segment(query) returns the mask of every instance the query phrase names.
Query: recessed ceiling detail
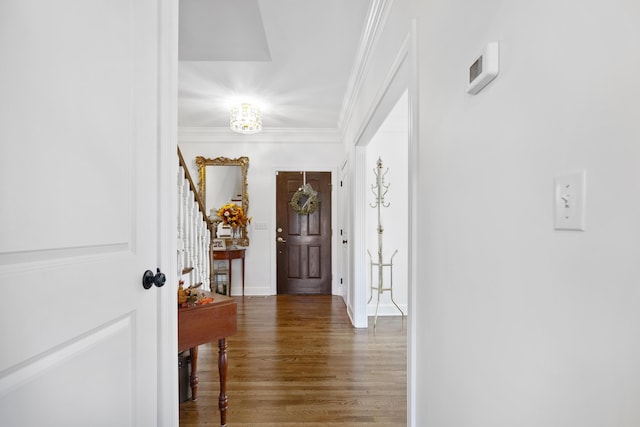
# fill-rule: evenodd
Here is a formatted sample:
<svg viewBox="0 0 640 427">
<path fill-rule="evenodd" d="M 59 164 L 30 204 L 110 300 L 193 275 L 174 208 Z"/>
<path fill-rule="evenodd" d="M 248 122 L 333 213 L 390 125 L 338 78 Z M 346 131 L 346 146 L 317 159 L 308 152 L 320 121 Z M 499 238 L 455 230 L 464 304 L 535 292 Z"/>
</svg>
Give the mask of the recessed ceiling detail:
<svg viewBox="0 0 640 427">
<path fill-rule="evenodd" d="M 183 128 L 214 128 L 224 130 L 223 135 L 229 135 L 229 99 L 250 99 L 252 104 L 260 105 L 266 119 L 262 132 L 254 137 L 267 138 L 275 129 L 303 134 L 305 129 L 312 129 L 324 138 L 327 133 L 333 135 L 339 127 L 351 76 L 359 57 L 360 46 L 373 5 L 379 3 L 371 0 L 180 0 L 180 58 L 178 74 L 178 127 Z"/>
<path fill-rule="evenodd" d="M 260 8 L 257 0 L 179 0 L 179 60 L 184 61 L 270 61 L 271 57 L 262 19 Z"/>
</svg>

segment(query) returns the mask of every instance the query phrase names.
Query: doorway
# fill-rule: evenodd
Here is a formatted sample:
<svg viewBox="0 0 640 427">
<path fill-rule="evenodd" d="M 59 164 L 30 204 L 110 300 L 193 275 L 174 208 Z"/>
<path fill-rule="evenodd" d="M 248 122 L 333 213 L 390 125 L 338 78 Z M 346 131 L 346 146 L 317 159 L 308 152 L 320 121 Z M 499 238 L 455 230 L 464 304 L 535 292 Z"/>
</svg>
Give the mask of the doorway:
<svg viewBox="0 0 640 427">
<path fill-rule="evenodd" d="M 332 264 L 331 257 L 332 231 L 331 217 L 332 213 L 331 200 L 331 172 L 292 172 L 278 171 L 276 177 L 276 244 L 277 294 L 331 294 L 332 286 Z M 295 210 L 291 204 L 292 199 L 307 183 L 316 194 L 317 202 L 310 212 Z"/>
<path fill-rule="evenodd" d="M 384 269 L 371 266 L 368 270 L 366 297 L 368 316 L 397 316 L 408 312 L 409 219 L 407 210 L 408 192 L 408 142 L 409 137 L 408 120 L 408 92 L 405 90 L 365 147 L 365 162 L 368 172 L 365 176 L 366 188 L 370 189 L 364 214 L 365 230 L 365 239 L 369 263 L 383 263 Z M 376 204 L 376 192 L 379 188 L 382 200 Z M 386 291 L 378 294 L 377 287 L 382 286 Z M 376 165 L 380 165 L 381 169 L 376 172 Z M 379 173 L 381 184 L 376 180 Z"/>
</svg>

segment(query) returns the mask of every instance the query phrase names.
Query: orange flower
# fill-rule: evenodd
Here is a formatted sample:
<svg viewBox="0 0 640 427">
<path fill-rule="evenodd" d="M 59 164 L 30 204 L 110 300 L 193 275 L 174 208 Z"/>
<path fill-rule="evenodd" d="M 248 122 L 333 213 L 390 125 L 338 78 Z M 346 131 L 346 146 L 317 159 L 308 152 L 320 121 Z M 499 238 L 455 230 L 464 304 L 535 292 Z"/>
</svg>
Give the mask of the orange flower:
<svg viewBox="0 0 640 427">
<path fill-rule="evenodd" d="M 217 212 L 217 216 L 221 219 L 224 224 L 229 225 L 233 227 L 243 226 L 250 222 L 251 219 L 246 216 L 244 212 L 242 207 L 233 203 L 228 203 L 221 207 Z"/>
</svg>

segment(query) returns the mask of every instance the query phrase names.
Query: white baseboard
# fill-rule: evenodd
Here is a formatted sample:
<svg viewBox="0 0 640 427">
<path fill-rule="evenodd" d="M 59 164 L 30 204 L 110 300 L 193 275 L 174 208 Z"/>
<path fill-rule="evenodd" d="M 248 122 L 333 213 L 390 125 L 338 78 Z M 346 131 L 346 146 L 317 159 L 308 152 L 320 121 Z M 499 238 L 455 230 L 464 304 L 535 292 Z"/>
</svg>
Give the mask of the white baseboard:
<svg viewBox="0 0 640 427">
<path fill-rule="evenodd" d="M 246 296 L 269 296 L 273 294 L 268 286 L 260 287 L 255 287 L 245 287 L 244 294 Z M 232 289 L 232 296 L 242 296 L 242 286 L 236 286 L 235 283 Z"/>
</svg>

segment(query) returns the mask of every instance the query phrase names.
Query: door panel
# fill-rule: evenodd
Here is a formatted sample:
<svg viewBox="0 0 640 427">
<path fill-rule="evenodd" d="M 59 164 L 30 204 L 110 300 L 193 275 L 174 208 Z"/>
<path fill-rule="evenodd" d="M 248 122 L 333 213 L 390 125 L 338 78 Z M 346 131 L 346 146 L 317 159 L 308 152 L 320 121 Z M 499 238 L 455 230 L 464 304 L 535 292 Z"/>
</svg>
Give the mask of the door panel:
<svg viewBox="0 0 640 427">
<path fill-rule="evenodd" d="M 301 255 L 301 247 L 297 245 L 288 244 L 288 262 L 285 264 L 288 268 L 288 278 L 301 278 L 300 267 L 302 262 Z"/>
<path fill-rule="evenodd" d="M 277 191 L 276 211 L 277 233 L 277 273 L 279 294 L 331 294 L 331 172 L 306 172 L 306 175 L 299 172 L 279 172 L 276 179 Z M 305 179 L 318 194 L 318 207 L 312 214 L 300 215 L 288 204 L 296 191 L 305 183 Z"/>
<path fill-rule="evenodd" d="M 0 337 L 4 349 L 0 354 L 0 425 L 15 426 L 54 425 L 74 426 L 157 425 L 157 287 L 145 292 L 140 281 L 144 270 L 158 268 L 158 159 L 158 11 L 156 2 L 125 0 L 66 0 L 60 3 L 41 0 L 7 0 L 0 3 L 0 53 L 4 61 L 0 71 L 0 195 L 11 203 L 0 203 Z"/>
<path fill-rule="evenodd" d="M 309 245 L 308 247 L 309 259 L 308 278 L 321 278 L 321 260 L 322 262 L 321 253 L 321 246 Z"/>
<path fill-rule="evenodd" d="M 127 407 L 132 399 L 131 363 L 134 352 L 132 346 L 133 316 L 127 316 L 114 323 L 99 329 L 80 339 L 62 346 L 30 363 L 26 367 L 4 377 L 3 382 L 6 387 L 9 382 L 13 389 L 2 398 L 3 409 L 0 418 L 4 426 L 40 426 L 59 425 L 83 427 L 87 425 L 104 426 L 124 426 L 130 424 L 130 411 L 117 412 L 113 410 L 114 406 L 120 408 Z M 77 394 L 92 394 L 95 398 L 90 400 L 84 399 Z M 28 410 L 37 401 L 38 410 Z M 80 406 L 75 406 L 79 399 L 84 403 Z M 44 402 L 44 410 L 40 410 L 40 402 Z M 127 388 L 122 388 L 122 384 L 129 384 Z M 86 424 L 87 420 L 92 420 L 91 424 Z"/>
</svg>

